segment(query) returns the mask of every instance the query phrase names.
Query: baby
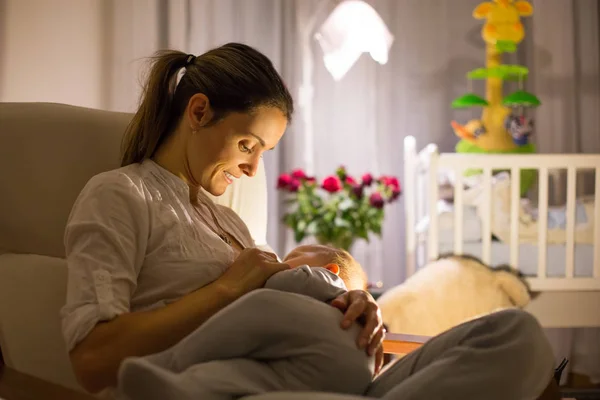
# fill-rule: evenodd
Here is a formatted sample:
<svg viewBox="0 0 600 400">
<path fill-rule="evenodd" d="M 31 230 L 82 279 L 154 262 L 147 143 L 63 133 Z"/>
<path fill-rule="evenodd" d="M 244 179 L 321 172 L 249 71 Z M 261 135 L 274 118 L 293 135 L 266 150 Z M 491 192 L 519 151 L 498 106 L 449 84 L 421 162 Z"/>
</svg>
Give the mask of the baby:
<svg viewBox="0 0 600 400">
<path fill-rule="evenodd" d="M 118 393 L 126 399 L 186 399 L 227 400 L 255 394 L 279 391 L 319 391 L 360 395 L 369 387 L 374 371 L 374 358 L 356 346 L 356 342 L 361 326 L 357 323 L 345 331 L 339 327 L 344 314 L 327 303 L 348 289 L 366 288 L 366 277 L 361 267 L 347 252 L 317 245 L 299 247 L 283 258 L 293 269 L 277 273 L 267 280 L 263 289 L 253 291 L 226 307 L 173 347 L 163 352 L 146 357 L 125 359 L 119 370 Z"/>
<path fill-rule="evenodd" d="M 348 290 L 366 290 L 367 286 L 367 276 L 359 263 L 346 251 L 322 245 L 306 245 L 298 247 L 292 251 L 282 261 L 294 268 L 304 265 L 315 267 L 322 267 L 339 276 Z"/>
</svg>

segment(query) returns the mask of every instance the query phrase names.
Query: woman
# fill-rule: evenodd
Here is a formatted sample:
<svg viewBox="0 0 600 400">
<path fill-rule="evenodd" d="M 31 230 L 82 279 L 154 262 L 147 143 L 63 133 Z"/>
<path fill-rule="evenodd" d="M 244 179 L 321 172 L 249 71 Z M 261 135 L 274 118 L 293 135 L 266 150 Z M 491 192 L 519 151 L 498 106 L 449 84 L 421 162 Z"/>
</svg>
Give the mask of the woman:
<svg viewBox="0 0 600 400">
<path fill-rule="evenodd" d="M 228 44 L 197 57 L 172 51 L 162 53 L 156 58 L 139 107 L 124 137 L 122 168 L 94 176 L 82 191 L 73 208 L 64 236 L 69 270 L 67 303 L 62 311 L 63 332 L 77 378 L 84 388 L 92 392 L 115 386 L 118 367 L 126 357 L 153 355 L 173 346 L 234 300 L 259 287 L 274 273 L 290 268 L 273 254 L 256 249 L 246 226 L 232 210 L 214 205 L 202 190 L 218 197 L 240 175 L 254 176 L 262 154 L 278 144 L 294 111 L 291 96 L 269 60 L 256 50 L 242 44 Z M 433 339 L 392 366 L 372 383 L 366 394 L 371 397 L 408 400 L 446 398 L 503 400 L 536 398 L 547 387 L 555 390 L 551 380 L 553 355 L 536 319 L 520 310 L 506 310 L 462 324 Z M 350 290 L 330 303 L 345 312 L 341 327 L 348 327 L 360 317 L 364 324 L 357 343 L 380 361 L 383 330 L 379 309 L 367 292 Z"/>
<path fill-rule="evenodd" d="M 201 189 L 215 196 L 223 194 L 228 186 L 243 174 L 253 176 L 264 152 L 274 148 L 281 138 L 293 113 L 293 100 L 270 61 L 258 51 L 242 44 L 229 44 L 196 57 L 173 51 L 163 52 L 156 57 L 139 108 L 126 131 L 123 143 L 122 168 L 97 175 L 88 182 L 75 203 L 64 235 L 69 272 L 67 305 L 62 309 L 63 330 L 76 376 L 84 388 L 93 393 L 115 385 L 118 368 L 123 358 L 157 353 L 174 345 L 218 311 L 249 291 L 260 288 L 271 275 L 289 267 L 272 254 L 256 249 L 246 226 L 232 210 L 215 206 Z M 382 321 L 377 305 L 365 291 L 350 291 L 331 302 L 345 312 L 344 328 L 361 316 L 366 322 L 358 342 L 370 354 L 377 353 L 378 365 L 382 357 Z"/>
</svg>

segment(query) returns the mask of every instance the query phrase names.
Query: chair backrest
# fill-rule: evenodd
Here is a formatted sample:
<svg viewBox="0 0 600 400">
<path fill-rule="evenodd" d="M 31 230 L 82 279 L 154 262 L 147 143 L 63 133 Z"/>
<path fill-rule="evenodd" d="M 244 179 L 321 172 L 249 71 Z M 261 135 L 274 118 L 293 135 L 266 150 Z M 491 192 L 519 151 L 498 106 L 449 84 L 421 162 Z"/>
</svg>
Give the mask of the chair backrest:
<svg viewBox="0 0 600 400">
<path fill-rule="evenodd" d="M 0 103 L 0 345 L 6 364 L 20 371 L 76 388 L 60 332 L 59 310 L 66 298 L 66 264 L 64 260 L 63 233 L 74 200 L 88 180 L 95 174 L 118 167 L 121 136 L 132 115 L 50 103 Z M 258 245 L 266 245 L 267 208 L 265 171 L 263 165 L 254 179 L 243 178 L 231 185 L 226 194 L 214 200 L 234 209 L 247 224 Z"/>
</svg>

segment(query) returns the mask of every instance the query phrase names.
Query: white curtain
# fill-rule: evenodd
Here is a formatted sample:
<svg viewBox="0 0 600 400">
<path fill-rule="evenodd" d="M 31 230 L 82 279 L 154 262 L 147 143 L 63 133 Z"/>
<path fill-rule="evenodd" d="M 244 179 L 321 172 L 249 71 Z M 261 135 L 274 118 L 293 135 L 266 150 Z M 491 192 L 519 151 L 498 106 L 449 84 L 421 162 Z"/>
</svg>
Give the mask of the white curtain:
<svg viewBox="0 0 600 400">
<path fill-rule="evenodd" d="M 321 51 L 312 37 L 311 21 L 319 25 L 335 5 L 335 1 L 316 0 L 107 0 L 103 15 L 112 33 L 105 39 L 107 72 L 106 109 L 132 111 L 139 92 L 139 60 L 159 48 L 171 47 L 197 54 L 228 41 L 241 41 L 256 47 L 271 58 L 288 83 L 297 104 L 295 120 L 278 149 L 266 158 L 270 196 L 269 242 L 281 255 L 294 246 L 291 235 L 280 222 L 283 208 L 274 186 L 278 173 L 299 167 L 307 168 L 320 177 L 330 174 L 342 163 L 353 174 L 371 173 L 403 176 L 403 138 L 408 135 L 415 135 L 419 149 L 433 141 L 443 151 L 452 151 L 457 140 L 449 126 L 450 120 L 466 121 L 476 116 L 476 111 L 450 109 L 451 100 L 467 91 L 466 72 L 484 65 L 485 48 L 480 35 L 481 23 L 470 16 L 480 0 L 369 0 L 384 19 L 395 38 L 388 64 L 380 66 L 364 54 L 341 82 L 335 82 L 322 64 Z M 535 113 L 536 127 L 535 141 L 540 152 L 600 152 L 599 9 L 597 0 L 533 0 L 534 16 L 524 19 L 526 38 L 515 55 L 507 57 L 506 61 L 524 63 L 530 68 L 530 78 L 524 86 L 539 97 L 543 104 Z M 402 199 L 386 211 L 383 239 L 355 246 L 354 253 L 368 271 L 370 281 L 382 281 L 388 288 L 404 280 L 404 219 Z M 589 354 L 574 368 L 600 378 L 599 365 L 588 360 L 600 357 L 598 330 L 555 330 L 551 332 L 558 358 L 574 353 Z M 307 142 L 304 109 L 301 100 L 302 74 L 311 67 L 313 139 Z M 473 90 L 483 94 L 482 82 L 475 82 Z"/>
</svg>

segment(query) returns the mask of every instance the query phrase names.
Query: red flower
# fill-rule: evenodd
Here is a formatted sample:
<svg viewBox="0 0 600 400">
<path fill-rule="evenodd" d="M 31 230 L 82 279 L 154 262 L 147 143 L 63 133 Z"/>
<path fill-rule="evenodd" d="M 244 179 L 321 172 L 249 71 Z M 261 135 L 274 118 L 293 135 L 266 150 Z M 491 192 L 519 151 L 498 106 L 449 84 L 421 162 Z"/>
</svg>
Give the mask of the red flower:
<svg viewBox="0 0 600 400">
<path fill-rule="evenodd" d="M 380 182 L 386 186 L 391 188 L 394 191 L 399 191 L 401 190 L 399 182 L 397 178 L 396 177 L 388 176 L 383 176 L 379 178 L 379 182 Z"/>
<path fill-rule="evenodd" d="M 305 184 L 309 186 L 312 186 L 316 184 L 316 178 L 314 177 L 308 177 L 308 175 L 305 179 Z"/>
<path fill-rule="evenodd" d="M 361 185 L 360 185 L 357 184 L 352 187 L 352 192 L 357 199 L 362 199 L 364 194 L 364 187 Z"/>
<path fill-rule="evenodd" d="M 292 178 L 299 179 L 297 180 L 302 180 L 307 178 L 307 176 L 303 170 L 301 169 L 295 169 L 291 174 Z"/>
<path fill-rule="evenodd" d="M 401 190 L 393 189 L 389 201 L 390 203 L 397 200 L 399 197 L 401 193 Z"/>
<path fill-rule="evenodd" d="M 363 175 L 361 181 L 362 179 L 362 184 L 365 186 L 369 186 L 372 184 L 373 180 L 373 178 L 371 174 L 369 173 L 367 173 Z"/>
<path fill-rule="evenodd" d="M 340 180 L 337 176 L 330 176 L 326 178 L 325 178 L 322 185 L 323 189 L 324 189 L 330 193 L 335 193 L 341 190 L 342 186 Z"/>
<path fill-rule="evenodd" d="M 369 199 L 370 205 L 374 207 L 374 208 L 381 209 L 383 208 L 385 203 L 383 198 L 380 193 L 374 192 L 376 193 L 372 193 Z"/>
<path fill-rule="evenodd" d="M 288 186 L 288 190 L 291 192 L 297 192 L 300 186 L 300 181 L 296 179 L 292 179 L 292 180 Z"/>
<path fill-rule="evenodd" d="M 351 176 L 346 176 L 345 179 L 345 183 L 353 186 L 357 184 L 356 180 Z"/>
<path fill-rule="evenodd" d="M 277 189 L 288 189 L 290 185 L 292 182 L 292 177 L 288 174 L 283 174 L 279 176 L 277 185 Z"/>
</svg>

